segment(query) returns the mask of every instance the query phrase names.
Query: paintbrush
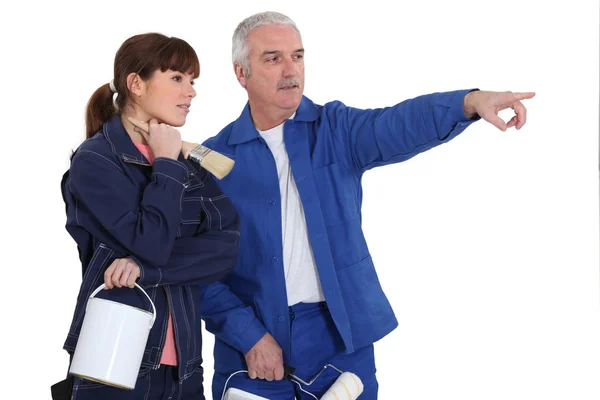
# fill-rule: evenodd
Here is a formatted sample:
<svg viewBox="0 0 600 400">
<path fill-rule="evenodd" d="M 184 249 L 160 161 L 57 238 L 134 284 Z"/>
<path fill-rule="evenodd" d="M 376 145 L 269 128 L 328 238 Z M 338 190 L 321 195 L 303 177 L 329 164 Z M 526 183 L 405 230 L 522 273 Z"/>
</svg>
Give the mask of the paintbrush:
<svg viewBox="0 0 600 400">
<path fill-rule="evenodd" d="M 220 180 L 224 178 L 232 169 L 235 161 L 218 152 L 199 144 L 182 141 L 182 153 L 184 157 L 199 163 L 202 167 L 211 173 Z M 128 117 L 129 122 L 138 128 L 144 130 L 147 134 L 149 131 L 149 126 L 147 122 L 141 121 L 131 117 Z"/>
</svg>

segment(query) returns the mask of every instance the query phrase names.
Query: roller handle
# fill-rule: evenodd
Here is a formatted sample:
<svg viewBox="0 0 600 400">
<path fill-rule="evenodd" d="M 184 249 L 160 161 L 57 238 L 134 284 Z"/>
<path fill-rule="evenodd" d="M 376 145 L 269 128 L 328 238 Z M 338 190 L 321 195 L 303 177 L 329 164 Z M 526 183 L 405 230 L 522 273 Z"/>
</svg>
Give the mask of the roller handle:
<svg viewBox="0 0 600 400">
<path fill-rule="evenodd" d="M 294 378 L 293 374 L 295 371 L 297 369 L 293 367 L 284 363 L 283 365 L 284 369 L 284 378 L 288 380 L 290 380 L 293 378 Z"/>
</svg>

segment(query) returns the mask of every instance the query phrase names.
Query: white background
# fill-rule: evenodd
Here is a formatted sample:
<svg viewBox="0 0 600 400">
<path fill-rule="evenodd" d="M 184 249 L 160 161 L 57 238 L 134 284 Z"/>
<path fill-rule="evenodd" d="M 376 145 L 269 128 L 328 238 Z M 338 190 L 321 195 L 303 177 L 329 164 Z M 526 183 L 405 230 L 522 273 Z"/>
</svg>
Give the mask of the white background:
<svg viewBox="0 0 600 400">
<path fill-rule="evenodd" d="M 381 399 L 444 399 L 600 399 L 598 107 L 598 3 L 594 1 L 369 1 L 355 4 L 347 1 L 133 2 L 27 2 L 2 8 L 2 99 L 2 291 L 1 398 L 50 399 L 50 385 L 65 376 L 68 357 L 62 346 L 71 320 L 81 276 L 76 247 L 64 228 L 65 216 L 59 186 L 71 151 L 84 137 L 84 107 L 93 90 L 112 79 L 113 57 L 120 44 L 132 34 L 155 31 L 183 38 L 197 50 L 202 66 L 197 95 L 182 135 L 200 143 L 239 115 L 247 97 L 234 78 L 230 59 L 231 35 L 238 22 L 257 11 L 276 10 L 292 16 L 301 30 L 306 50 L 306 95 L 321 104 L 338 98 L 351 106 L 370 108 L 391 105 L 418 94 L 474 87 L 486 90 L 536 91 L 538 96 L 527 102 L 529 123 L 521 130 L 504 133 L 480 121 L 451 142 L 401 164 L 369 171 L 364 178 L 364 229 L 382 283 L 399 319 L 400 327 L 375 345 Z M 207 388 L 212 375 L 212 336 L 204 335 Z"/>
</svg>

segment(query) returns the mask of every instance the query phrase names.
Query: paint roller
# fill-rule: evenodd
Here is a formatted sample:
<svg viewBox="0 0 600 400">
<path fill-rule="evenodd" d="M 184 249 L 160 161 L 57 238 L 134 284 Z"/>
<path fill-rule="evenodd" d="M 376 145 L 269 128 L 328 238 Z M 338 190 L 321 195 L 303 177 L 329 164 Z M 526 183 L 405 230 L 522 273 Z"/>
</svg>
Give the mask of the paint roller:
<svg viewBox="0 0 600 400">
<path fill-rule="evenodd" d="M 304 381 L 294 374 L 295 368 L 284 364 L 284 377 L 289 380 L 307 386 L 312 385 L 316 380 L 328 367 L 340 373 L 339 377 L 320 399 L 321 400 L 356 400 L 363 391 L 364 387 L 363 383 L 357 375 L 351 372 L 345 372 L 330 364 L 326 364 L 321 370 L 311 381 L 307 382 Z"/>
<path fill-rule="evenodd" d="M 350 372 L 345 372 L 330 364 L 325 365 L 317 375 L 311 381 L 306 382 L 294 374 L 295 368 L 288 365 L 284 364 L 284 378 L 297 384 L 302 391 L 310 395 L 316 400 L 356 400 L 363 391 L 364 387 L 362 382 L 358 376 Z M 320 399 L 319 399 L 311 393 L 303 389 L 301 385 L 308 386 L 312 385 L 316 380 L 328 367 L 340 373 L 339 377 Z M 230 378 L 239 373 L 248 372 L 243 369 L 232 374 L 227 380 L 225 384 L 222 400 L 269 400 L 267 399 L 236 388 L 231 388 L 227 390 L 228 383 Z"/>
</svg>

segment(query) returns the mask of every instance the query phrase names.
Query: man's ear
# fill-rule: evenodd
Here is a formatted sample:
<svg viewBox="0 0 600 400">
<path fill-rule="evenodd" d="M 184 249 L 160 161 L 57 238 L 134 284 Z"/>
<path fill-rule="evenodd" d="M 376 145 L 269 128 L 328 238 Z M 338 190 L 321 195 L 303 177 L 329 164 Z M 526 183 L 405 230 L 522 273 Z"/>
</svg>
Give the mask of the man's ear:
<svg viewBox="0 0 600 400">
<path fill-rule="evenodd" d="M 234 72 L 238 81 L 242 87 L 246 88 L 247 81 L 247 77 L 245 73 L 244 69 L 241 64 L 237 63 L 234 63 Z"/>
</svg>

